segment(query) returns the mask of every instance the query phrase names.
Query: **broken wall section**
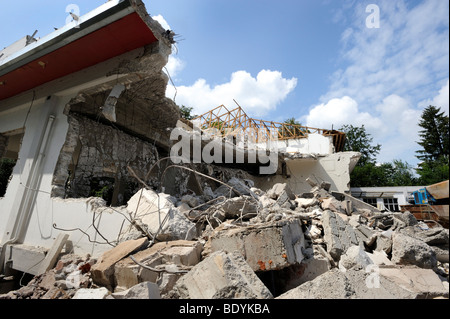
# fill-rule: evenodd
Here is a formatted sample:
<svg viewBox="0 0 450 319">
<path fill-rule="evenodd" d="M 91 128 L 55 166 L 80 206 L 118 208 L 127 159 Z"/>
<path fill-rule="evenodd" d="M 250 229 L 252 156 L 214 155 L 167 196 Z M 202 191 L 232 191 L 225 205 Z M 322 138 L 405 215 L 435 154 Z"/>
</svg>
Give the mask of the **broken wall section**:
<svg viewBox="0 0 450 319">
<path fill-rule="evenodd" d="M 72 114 L 68 117 L 69 127 L 65 142 L 60 153 L 53 178 L 52 196 L 67 198 L 75 198 L 97 196 L 106 200 L 107 204 L 118 205 L 125 204 L 130 197 L 140 188 L 136 180 L 127 170 L 128 165 L 140 176 L 145 176 L 158 157 L 158 149 L 151 143 L 125 133 L 119 130 L 79 115 Z"/>
</svg>

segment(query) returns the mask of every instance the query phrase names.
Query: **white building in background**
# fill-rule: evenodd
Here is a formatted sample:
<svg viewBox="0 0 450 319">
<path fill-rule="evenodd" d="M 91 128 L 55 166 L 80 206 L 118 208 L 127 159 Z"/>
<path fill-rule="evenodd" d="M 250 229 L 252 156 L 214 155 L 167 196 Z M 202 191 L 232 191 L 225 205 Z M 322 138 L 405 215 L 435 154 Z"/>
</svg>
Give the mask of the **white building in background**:
<svg viewBox="0 0 450 319">
<path fill-rule="evenodd" d="M 401 205 L 409 205 L 410 201 L 414 200 L 412 193 L 424 187 L 425 186 L 398 186 L 396 187 L 351 187 L 350 191 L 352 196 L 361 200 L 376 207 L 381 210 L 386 209 L 393 212 L 401 212 Z"/>
</svg>

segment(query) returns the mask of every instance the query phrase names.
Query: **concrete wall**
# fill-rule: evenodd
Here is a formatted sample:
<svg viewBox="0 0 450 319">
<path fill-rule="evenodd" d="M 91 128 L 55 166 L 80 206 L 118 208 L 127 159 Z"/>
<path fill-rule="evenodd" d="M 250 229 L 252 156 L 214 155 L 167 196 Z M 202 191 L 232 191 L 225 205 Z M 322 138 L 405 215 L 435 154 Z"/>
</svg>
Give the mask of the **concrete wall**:
<svg viewBox="0 0 450 319">
<path fill-rule="evenodd" d="M 287 174 L 287 178 L 281 175 L 277 175 L 259 178 L 255 183 L 255 186 L 264 190 L 270 189 L 274 183 L 287 183 L 295 194 L 299 194 L 305 192 L 310 192 L 311 186 L 305 181 L 309 177 L 318 182 L 326 181 L 331 183 L 331 191 L 346 192 L 350 192 L 350 174 L 356 163 L 359 158 L 359 153 L 355 152 L 342 152 L 320 157 L 290 158 L 286 158 Z"/>
<path fill-rule="evenodd" d="M 97 255 L 111 247 L 96 232 L 92 224 L 95 211 L 95 223 L 107 240 L 115 241 L 125 217 L 113 210 L 102 207 L 95 209 L 90 198 L 81 198 L 76 200 L 51 197 L 54 174 L 59 155 L 63 149 L 69 128 L 68 114 L 68 106 L 73 99 L 86 90 L 110 90 L 117 81 L 132 81 L 136 78 L 142 80 L 133 73 L 114 73 L 119 62 L 129 59 L 145 59 L 145 50 L 141 48 L 54 81 L 47 83 L 32 90 L 2 101 L 0 105 L 0 134 L 25 127 L 24 134 L 17 161 L 4 197 L 0 198 L 0 243 L 4 260 L 8 260 L 10 249 L 3 249 L 6 244 L 19 244 L 50 249 L 60 231 L 70 234 L 69 241 L 73 246 L 74 252 L 80 254 L 89 253 Z M 144 158 L 139 158 L 145 167 L 154 160 L 156 154 L 145 152 L 143 144 L 136 143 L 136 147 L 141 148 Z M 136 139 L 120 131 L 117 135 L 117 146 L 126 139 Z M 166 60 L 169 53 L 156 50 L 147 52 L 151 55 L 161 55 L 161 59 Z M 134 148 L 127 148 L 130 166 L 135 168 L 133 160 Z M 107 146 L 114 138 L 110 140 L 103 133 L 103 143 Z M 17 267 L 26 260 L 14 260 Z M 66 231 L 61 231 L 54 228 L 54 224 Z M 146 162 L 145 154 L 153 157 Z M 121 162 L 127 162 L 126 155 Z M 148 150 L 153 148 L 146 143 Z M 86 131 L 86 136 L 91 132 Z"/>
<path fill-rule="evenodd" d="M 311 154 L 323 156 L 328 155 L 334 153 L 334 148 L 333 144 L 332 137 L 328 136 L 324 136 L 320 134 L 315 133 L 313 134 L 309 134 L 306 138 L 302 138 L 285 140 L 280 140 L 270 143 L 270 147 L 280 152 L 292 153 Z M 255 144 L 255 148 L 260 148 L 267 149 L 267 144 L 265 143 L 259 143 Z"/>
</svg>

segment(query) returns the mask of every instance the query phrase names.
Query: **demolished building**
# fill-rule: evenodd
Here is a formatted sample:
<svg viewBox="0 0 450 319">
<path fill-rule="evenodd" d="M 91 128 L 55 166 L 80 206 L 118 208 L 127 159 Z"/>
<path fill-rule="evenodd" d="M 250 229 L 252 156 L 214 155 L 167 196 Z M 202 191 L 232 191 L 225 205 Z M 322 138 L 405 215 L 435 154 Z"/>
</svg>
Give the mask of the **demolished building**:
<svg viewBox="0 0 450 319">
<path fill-rule="evenodd" d="M 173 32 L 164 29 L 148 14 L 141 0 L 113 0 L 44 38 L 27 43 L 26 39 L 0 53 L 0 156 L 15 163 L 5 193 L 0 197 L 1 273 L 18 271 L 36 275 L 27 285 L 0 297 L 8 299 L 27 298 L 61 299 L 188 298 L 328 298 L 336 296 L 354 298 L 412 298 L 448 296 L 448 230 L 424 229 L 411 218 L 380 210 L 349 195 L 351 171 L 359 159 L 359 152 L 342 152 L 345 135 L 338 131 L 288 126 L 249 118 L 240 106 L 230 111 L 223 105 L 191 121 L 180 119 L 178 106 L 164 95 L 168 78 L 162 70 L 171 52 Z M 372 269 L 382 269 L 381 290 L 361 285 L 361 280 L 373 279 Z M 188 155 L 178 153 L 176 147 L 180 141 L 171 134 L 175 131 L 187 137 Z M 431 284 L 401 281 L 412 274 L 427 277 Z M 343 288 L 339 291 L 320 290 L 334 278 Z M 249 139 L 255 132 L 266 138 Z M 199 153 L 216 160 L 208 163 L 205 156 L 198 158 Z M 178 162 L 172 151 L 186 160 Z M 272 168 L 261 174 L 260 167 Z"/>
<path fill-rule="evenodd" d="M 106 204 L 89 197 L 102 195 L 108 205 L 120 206 L 140 188 L 126 167 L 130 167 L 139 174 L 145 174 L 158 157 L 166 155 L 169 144 L 168 127 L 174 126 L 180 111 L 173 101 L 164 97 L 168 76 L 162 71 L 168 60 L 173 44 L 173 32 L 164 29 L 148 14 L 142 1 L 114 0 L 107 3 L 42 38 L 28 41 L 26 37 L 0 52 L 0 155 L 2 163 L 13 163 L 10 175 L 6 176 L 7 187 L 0 199 L 0 223 L 2 267 L 7 264 L 17 270 L 35 272 L 32 266 L 40 259 L 59 233 L 54 224 L 64 229 L 89 229 L 93 221 L 92 215 L 96 206 Z M 91 242 L 81 233 L 72 233 L 71 240 L 81 252 L 94 253 L 101 248 Z M 96 227 L 104 228 L 97 223 L 115 225 L 119 222 L 111 212 L 95 218 Z M 118 231 L 113 227 L 102 230 L 109 236 Z M 90 233 L 94 242 L 96 234 Z M 44 251 L 32 247 L 43 247 Z"/>
</svg>

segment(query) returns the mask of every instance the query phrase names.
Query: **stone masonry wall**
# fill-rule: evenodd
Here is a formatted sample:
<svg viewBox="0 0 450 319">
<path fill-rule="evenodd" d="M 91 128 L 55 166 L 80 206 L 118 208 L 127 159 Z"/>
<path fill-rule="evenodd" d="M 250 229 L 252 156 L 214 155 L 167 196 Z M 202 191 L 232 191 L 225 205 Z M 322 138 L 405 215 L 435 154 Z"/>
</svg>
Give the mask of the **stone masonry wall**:
<svg viewBox="0 0 450 319">
<path fill-rule="evenodd" d="M 76 198 L 80 197 L 101 196 L 113 205 L 123 205 L 138 188 L 137 180 L 128 172 L 127 166 L 131 167 L 140 177 L 144 177 L 152 165 L 157 160 L 158 154 L 156 147 L 151 143 L 125 133 L 113 127 L 105 125 L 82 116 L 72 114 L 68 117 L 69 129 L 54 172 L 52 195 L 65 198 L 70 197 Z"/>
</svg>

